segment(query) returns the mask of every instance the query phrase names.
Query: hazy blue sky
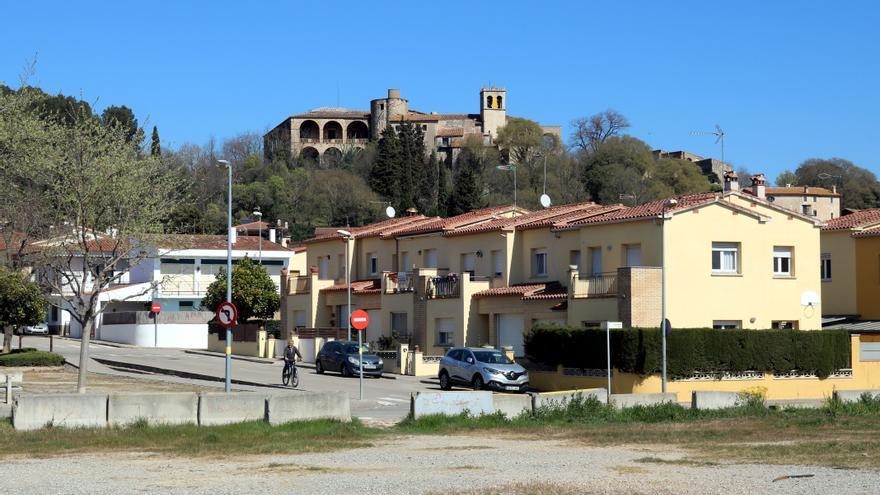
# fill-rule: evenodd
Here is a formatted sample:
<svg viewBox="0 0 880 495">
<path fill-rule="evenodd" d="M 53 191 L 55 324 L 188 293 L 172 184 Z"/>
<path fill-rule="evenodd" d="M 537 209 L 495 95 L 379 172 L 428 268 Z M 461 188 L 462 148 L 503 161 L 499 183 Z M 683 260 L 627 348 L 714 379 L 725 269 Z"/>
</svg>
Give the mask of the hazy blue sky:
<svg viewBox="0 0 880 495">
<path fill-rule="evenodd" d="M 185 142 L 202 143 L 248 131 L 265 132 L 290 114 L 325 105 L 365 109 L 391 86 L 399 88 L 415 110 L 449 112 L 477 112 L 479 87 L 488 84 L 507 87 L 509 113 L 563 126 L 567 137 L 572 119 L 614 107 L 634 123 L 630 132 L 655 147 L 719 156 L 713 137 L 690 134 L 720 124 L 727 133 L 726 158 L 734 164 L 771 175 L 810 157 L 843 157 L 880 173 L 877 149 L 880 112 L 880 9 L 875 2 L 716 1 L 684 2 L 487 2 L 381 2 L 365 1 L 257 2 L 83 2 L 5 2 L 0 37 L 0 80 L 16 86 L 24 63 L 38 53 L 36 83 L 49 92 L 80 93 L 100 109 L 113 103 L 132 106 L 140 122 L 158 126 L 164 145 L 176 147 Z"/>
</svg>

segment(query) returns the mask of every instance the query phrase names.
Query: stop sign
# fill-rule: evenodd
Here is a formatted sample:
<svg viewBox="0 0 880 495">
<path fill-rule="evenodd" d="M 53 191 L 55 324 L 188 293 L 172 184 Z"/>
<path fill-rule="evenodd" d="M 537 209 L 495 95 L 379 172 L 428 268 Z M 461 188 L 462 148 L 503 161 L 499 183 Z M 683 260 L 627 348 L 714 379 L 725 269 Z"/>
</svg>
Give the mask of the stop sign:
<svg viewBox="0 0 880 495">
<path fill-rule="evenodd" d="M 152 302 L 151 305 L 151 312 L 157 314 L 161 313 L 161 304 L 158 302 Z"/>
<path fill-rule="evenodd" d="M 350 320 L 351 325 L 357 330 L 361 331 L 367 328 L 369 321 L 369 317 L 367 312 L 359 309 L 354 311 L 351 315 Z"/>
</svg>

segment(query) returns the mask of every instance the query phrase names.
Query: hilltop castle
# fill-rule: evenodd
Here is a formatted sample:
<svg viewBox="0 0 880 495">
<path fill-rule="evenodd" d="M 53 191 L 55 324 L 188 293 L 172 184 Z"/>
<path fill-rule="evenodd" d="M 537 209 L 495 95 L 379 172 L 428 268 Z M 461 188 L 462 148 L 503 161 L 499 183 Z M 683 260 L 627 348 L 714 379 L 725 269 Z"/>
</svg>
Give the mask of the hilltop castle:
<svg viewBox="0 0 880 495">
<path fill-rule="evenodd" d="M 329 168 L 342 157 L 343 152 L 363 148 L 369 140 L 378 140 L 383 130 L 390 125 L 397 129 L 404 121 L 420 126 L 423 133 L 427 150 L 436 152 L 441 159 L 455 160 L 466 139 L 471 136 L 477 136 L 487 144 L 493 143 L 499 129 L 508 123 L 506 89 L 492 87 L 479 90 L 480 104 L 478 114 L 445 114 L 420 112 L 409 108 L 409 101 L 401 97 L 399 89 L 389 89 L 387 97 L 371 100 L 369 111 L 340 108 L 323 107 L 304 113 L 290 116 L 264 136 L 264 152 L 267 159 L 283 156 L 300 156 Z M 554 135 L 561 140 L 561 126 L 541 126 L 545 133 Z"/>
</svg>

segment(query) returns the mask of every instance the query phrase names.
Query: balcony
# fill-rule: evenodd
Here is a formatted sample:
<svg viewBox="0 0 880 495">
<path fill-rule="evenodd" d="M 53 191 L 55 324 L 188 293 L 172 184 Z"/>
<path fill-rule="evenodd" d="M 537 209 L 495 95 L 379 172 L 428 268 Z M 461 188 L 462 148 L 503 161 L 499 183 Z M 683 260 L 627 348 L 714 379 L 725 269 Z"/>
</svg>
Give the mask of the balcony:
<svg viewBox="0 0 880 495">
<path fill-rule="evenodd" d="M 321 139 L 314 137 L 300 137 L 299 141 L 302 143 L 319 143 Z"/>
<path fill-rule="evenodd" d="M 387 272 L 383 274 L 384 282 L 384 293 L 388 294 L 399 293 L 409 293 L 414 291 L 415 285 L 415 274 L 412 272 Z"/>
<path fill-rule="evenodd" d="M 311 287 L 311 276 L 297 276 L 288 278 L 287 284 L 288 282 L 287 292 L 289 295 L 304 294 L 310 293 Z"/>
<path fill-rule="evenodd" d="M 174 278 L 162 281 L 160 292 L 162 296 L 202 296 L 206 291 L 197 284 L 197 283 L 191 280 L 173 279 Z"/>
<path fill-rule="evenodd" d="M 600 297 L 616 297 L 618 292 L 618 274 L 615 272 L 591 274 L 578 274 L 577 277 L 572 277 L 572 297 L 577 298 Z"/>
<path fill-rule="evenodd" d="M 456 274 L 449 274 L 445 276 L 431 277 L 428 281 L 427 292 L 427 296 L 432 299 L 451 298 L 455 298 L 460 297 L 461 289 L 461 280 Z"/>
</svg>

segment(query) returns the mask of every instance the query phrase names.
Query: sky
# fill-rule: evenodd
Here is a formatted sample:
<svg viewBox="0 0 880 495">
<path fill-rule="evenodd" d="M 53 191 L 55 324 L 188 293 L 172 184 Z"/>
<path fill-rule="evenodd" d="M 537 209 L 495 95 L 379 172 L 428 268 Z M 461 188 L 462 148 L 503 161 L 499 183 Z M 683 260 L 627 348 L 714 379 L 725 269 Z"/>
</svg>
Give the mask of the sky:
<svg viewBox="0 0 880 495">
<path fill-rule="evenodd" d="M 412 109 L 445 113 L 478 113 L 480 87 L 490 85 L 506 87 L 508 114 L 530 118 L 546 125 L 561 125 L 568 141 L 572 120 L 611 108 L 623 113 L 633 125 L 628 132 L 655 147 L 721 158 L 714 136 L 693 134 L 720 126 L 725 132 L 725 161 L 771 177 L 809 158 L 843 157 L 880 175 L 880 158 L 874 148 L 880 132 L 880 2 L 777 1 L 743 2 L 575 1 L 420 2 L 164 1 L 145 2 L 24 2 L 4 1 L 0 46 L 0 81 L 17 88 L 25 66 L 36 57 L 36 71 L 29 82 L 51 93 L 81 95 L 99 110 L 110 105 L 129 105 L 143 127 L 157 125 L 164 146 L 176 148 L 185 143 L 202 144 L 248 132 L 265 133 L 289 115 L 326 105 L 368 110 L 370 99 L 385 97 L 388 88 L 399 88 Z"/>
</svg>

